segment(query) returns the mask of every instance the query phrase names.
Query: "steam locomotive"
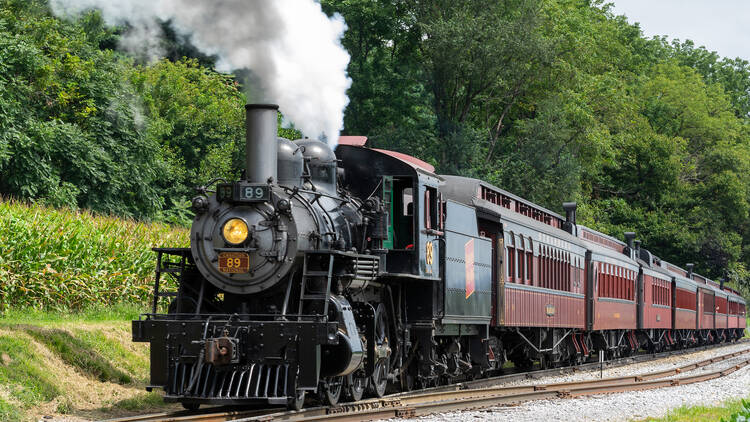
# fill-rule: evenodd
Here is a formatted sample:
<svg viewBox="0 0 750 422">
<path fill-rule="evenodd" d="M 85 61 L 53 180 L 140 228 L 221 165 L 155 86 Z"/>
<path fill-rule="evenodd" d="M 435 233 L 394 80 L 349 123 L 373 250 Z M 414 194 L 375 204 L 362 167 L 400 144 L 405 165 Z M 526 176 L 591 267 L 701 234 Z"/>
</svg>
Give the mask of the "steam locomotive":
<svg viewBox="0 0 750 422">
<path fill-rule="evenodd" d="M 203 404 L 237 404 L 264 403 L 300 409 L 308 396 L 330 405 L 371 396 L 380 397 L 390 390 L 406 390 L 497 374 L 507 360 L 520 367 L 580 364 L 596 353 L 611 358 L 646 349 L 651 351 L 736 340 L 744 335 L 746 302 L 737 292 L 655 256 L 626 232 L 626 243 L 575 223 L 575 203 L 564 203 L 564 217 L 477 179 L 435 174 L 433 167 L 419 159 L 392 151 L 367 148 L 365 137 L 342 137 L 335 152 L 324 143 L 308 139 L 293 141 L 277 137 L 277 105 L 247 105 L 246 172 L 240 181 L 216 180 L 201 188 L 192 202 L 195 217 L 190 234 L 191 248 L 155 248 L 158 257 L 152 310 L 133 323 L 133 340 L 151 343 L 151 388 L 165 389 L 165 399 L 194 409 Z M 169 302 L 166 313 L 159 313 L 163 301 Z"/>
</svg>

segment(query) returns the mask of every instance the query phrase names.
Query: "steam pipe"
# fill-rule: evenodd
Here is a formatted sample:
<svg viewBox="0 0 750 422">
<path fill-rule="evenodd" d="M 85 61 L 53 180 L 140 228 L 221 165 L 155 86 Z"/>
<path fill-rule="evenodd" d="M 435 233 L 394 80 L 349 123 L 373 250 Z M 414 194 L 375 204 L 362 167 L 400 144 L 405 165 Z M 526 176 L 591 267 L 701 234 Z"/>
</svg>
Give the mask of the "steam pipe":
<svg viewBox="0 0 750 422">
<path fill-rule="evenodd" d="M 577 236 L 576 220 L 576 216 L 577 202 L 566 202 L 562 204 L 566 214 L 566 220 L 564 224 L 564 229 L 574 236 Z"/>
<path fill-rule="evenodd" d="M 624 235 L 625 240 L 627 245 L 631 250 L 634 249 L 634 241 L 636 234 L 633 232 L 625 232 Z"/>
<path fill-rule="evenodd" d="M 277 161 L 278 148 L 277 133 L 278 105 L 266 104 L 246 104 L 246 180 L 251 183 L 263 183 L 276 182 L 278 178 Z"/>
<path fill-rule="evenodd" d="M 634 246 L 634 242 L 636 235 L 634 232 L 626 232 L 625 231 L 624 236 L 627 246 L 626 250 L 628 254 L 631 259 L 638 259 L 638 256 L 636 254 Z"/>
</svg>

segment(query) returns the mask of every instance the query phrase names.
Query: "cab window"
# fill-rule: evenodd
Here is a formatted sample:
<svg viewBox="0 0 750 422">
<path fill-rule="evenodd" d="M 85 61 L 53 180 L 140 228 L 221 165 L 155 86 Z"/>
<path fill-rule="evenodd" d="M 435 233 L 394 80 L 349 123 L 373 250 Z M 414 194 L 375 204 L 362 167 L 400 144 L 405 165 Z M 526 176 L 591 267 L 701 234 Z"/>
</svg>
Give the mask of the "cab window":
<svg viewBox="0 0 750 422">
<path fill-rule="evenodd" d="M 414 225 L 415 209 L 414 192 L 411 178 L 398 178 L 394 177 L 392 181 L 392 198 L 393 202 L 391 206 L 392 217 L 393 249 L 399 250 L 407 250 L 414 249 Z"/>
<path fill-rule="evenodd" d="M 438 217 L 441 211 L 438 207 L 438 196 L 436 188 L 425 186 L 424 199 L 424 227 L 427 229 L 433 229 L 437 230 L 439 227 L 439 219 Z"/>
</svg>

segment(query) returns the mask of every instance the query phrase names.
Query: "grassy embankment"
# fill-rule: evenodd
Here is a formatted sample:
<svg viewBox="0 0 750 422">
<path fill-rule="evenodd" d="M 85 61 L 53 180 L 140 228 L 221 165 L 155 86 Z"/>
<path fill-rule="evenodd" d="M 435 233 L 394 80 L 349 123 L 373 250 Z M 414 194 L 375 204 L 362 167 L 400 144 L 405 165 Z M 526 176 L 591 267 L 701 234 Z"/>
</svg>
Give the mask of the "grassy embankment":
<svg viewBox="0 0 750 422">
<path fill-rule="evenodd" d="M 148 379 L 148 345 L 131 342 L 129 321 L 147 308 L 153 281 L 154 253 L 149 249 L 154 246 L 181 246 L 186 244 L 188 235 L 185 229 L 94 215 L 82 211 L 63 210 L 0 200 L 0 421 L 38 420 L 40 416 L 62 414 L 87 418 L 98 418 L 140 407 L 152 407 L 161 404 L 159 395 L 145 393 L 143 389 Z"/>
</svg>

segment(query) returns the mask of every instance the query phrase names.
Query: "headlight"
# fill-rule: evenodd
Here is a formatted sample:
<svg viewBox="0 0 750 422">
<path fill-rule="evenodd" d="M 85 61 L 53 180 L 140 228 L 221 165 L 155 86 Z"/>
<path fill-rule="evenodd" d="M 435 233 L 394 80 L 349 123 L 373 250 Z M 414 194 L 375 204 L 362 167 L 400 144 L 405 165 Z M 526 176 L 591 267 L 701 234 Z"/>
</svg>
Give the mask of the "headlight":
<svg viewBox="0 0 750 422">
<path fill-rule="evenodd" d="M 248 228 L 246 223 L 242 220 L 238 218 L 234 218 L 229 220 L 225 223 L 223 227 L 222 232 L 224 238 L 228 243 L 236 245 L 240 244 L 246 240 L 248 236 Z"/>
</svg>

